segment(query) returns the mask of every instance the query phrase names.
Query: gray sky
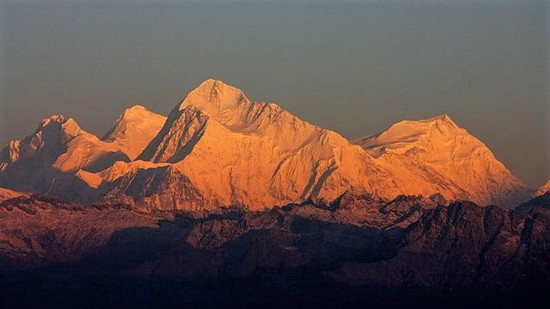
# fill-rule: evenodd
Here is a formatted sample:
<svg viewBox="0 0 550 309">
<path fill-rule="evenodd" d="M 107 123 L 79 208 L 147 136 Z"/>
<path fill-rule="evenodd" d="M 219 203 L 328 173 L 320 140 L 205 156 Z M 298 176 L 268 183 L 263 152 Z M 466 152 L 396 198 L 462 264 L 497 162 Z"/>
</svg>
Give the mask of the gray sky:
<svg viewBox="0 0 550 309">
<path fill-rule="evenodd" d="M 546 1 L 337 1 L 191 1 L 175 2 L 141 1 L 82 2 L 70 1 L 3 1 L 0 8 L 0 145 L 5 146 L 10 139 L 21 138 L 31 133 L 42 118 L 54 113 L 60 113 L 75 118 L 84 129 L 101 136 L 126 106 L 142 104 L 156 112 L 167 114 L 190 90 L 207 78 L 220 79 L 244 90 L 252 100 L 276 102 L 299 117 L 352 138 L 381 131 L 399 120 L 425 118 L 446 112 L 460 125 L 487 144 L 499 159 L 530 186 L 535 187 L 550 177 L 550 138 L 548 98 L 548 6 Z"/>
</svg>

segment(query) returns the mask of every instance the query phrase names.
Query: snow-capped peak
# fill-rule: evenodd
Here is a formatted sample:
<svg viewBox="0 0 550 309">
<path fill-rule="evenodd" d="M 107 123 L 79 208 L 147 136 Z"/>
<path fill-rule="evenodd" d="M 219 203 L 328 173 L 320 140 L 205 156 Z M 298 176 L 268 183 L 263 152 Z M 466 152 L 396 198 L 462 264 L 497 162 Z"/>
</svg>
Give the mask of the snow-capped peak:
<svg viewBox="0 0 550 309">
<path fill-rule="evenodd" d="M 251 102 L 240 89 L 228 85 L 221 81 L 212 79 L 208 79 L 202 83 L 196 88 L 190 92 L 187 96 L 181 103 L 177 109 L 180 111 L 186 108 L 187 106 L 192 105 L 212 117 L 216 117 L 223 113 L 236 109 L 239 105 L 248 104 Z"/>
<path fill-rule="evenodd" d="M 434 117 L 422 120 L 417 120 L 417 122 L 430 123 L 436 123 L 434 124 L 441 123 L 446 123 L 451 125 L 455 127 L 458 127 L 448 114 L 445 113 Z"/>
<path fill-rule="evenodd" d="M 439 193 L 447 199 L 467 199 L 482 204 L 509 205 L 531 192 L 500 163 L 483 143 L 458 126 L 445 114 L 422 120 L 408 120 L 397 123 L 384 132 L 357 141 L 362 147 L 354 145 L 338 134 L 303 121 L 275 104 L 251 102 L 241 90 L 210 78 L 188 94 L 185 99 L 172 110 L 168 118 L 151 112 L 139 105 L 125 109 L 102 141 L 78 127 L 74 120 L 55 115 L 43 121 L 43 125 L 48 127 L 21 141 L 14 142 L 0 154 L 0 185 L 7 184 L 18 189 L 30 183 L 33 191 L 51 193 L 58 192 L 61 197 L 72 196 L 55 177 L 61 173 L 75 177 L 76 183 L 90 187 L 97 198 L 134 203 L 147 207 L 166 209 L 190 209 L 240 205 L 254 209 L 313 199 L 332 201 L 347 191 L 357 194 L 372 194 L 379 197 L 391 199 L 400 194 L 425 195 Z M 37 171 L 37 167 L 43 166 L 42 174 L 55 171 L 46 182 Z"/>
<path fill-rule="evenodd" d="M 150 113 L 150 111 L 142 105 L 137 104 L 135 105 L 134 105 L 124 111 L 123 115 L 140 115 L 144 113 Z"/>
<path fill-rule="evenodd" d="M 155 113 L 140 105 L 134 105 L 123 112 L 118 118 L 111 128 L 101 140 L 118 145 L 133 161 L 143 150 L 147 145 L 158 133 L 166 121 L 166 117 Z"/>
<path fill-rule="evenodd" d="M 425 173 L 431 183 L 442 183 L 448 181 L 458 188 L 458 192 L 462 191 L 463 199 L 473 200 L 481 204 L 494 203 L 509 207 L 525 197 L 526 186 L 518 179 L 500 162 L 496 159 L 491 151 L 479 140 L 463 129 L 457 126 L 448 115 L 444 114 L 439 116 L 421 120 L 407 120 L 394 124 L 388 129 L 376 135 L 372 135 L 352 141 L 364 148 L 368 154 L 384 164 L 396 168 L 401 165 L 399 175 L 406 171 L 412 171 L 419 175 Z"/>
<path fill-rule="evenodd" d="M 197 112 L 220 124 L 224 127 L 236 133 L 252 134 L 265 136 L 267 134 L 276 133 L 277 127 L 281 125 L 293 125 L 298 126 L 304 124 L 311 129 L 317 130 L 321 129 L 303 121 L 283 109 L 275 103 L 255 102 L 250 101 L 242 90 L 224 83 L 218 80 L 209 79 L 202 83 L 187 95 L 185 99 L 171 112 L 169 118 L 174 120 L 180 117 L 185 110 L 189 109 L 193 109 Z"/>
<path fill-rule="evenodd" d="M 43 135 L 48 133 L 39 133 L 42 132 L 60 129 L 63 133 L 66 139 L 72 138 L 80 134 L 81 128 L 75 120 L 71 118 L 67 118 L 60 114 L 55 114 L 51 116 L 43 119 L 36 130 L 35 134 Z"/>
<path fill-rule="evenodd" d="M 128 129 L 128 125 L 135 126 L 139 124 L 149 123 L 148 124 L 153 122 L 156 123 L 162 122 L 160 125 L 161 127 L 167 117 L 150 111 L 142 105 L 135 105 L 128 108 L 123 111 L 123 112 L 117 119 L 110 129 L 104 136 L 102 140 L 111 142 L 125 134 Z"/>
<path fill-rule="evenodd" d="M 13 141 L 0 154 L 0 170 L 4 173 L 0 179 L 0 185 L 7 184 L 19 189 L 43 192 L 44 188 L 49 188 L 50 184 L 55 183 L 55 177 L 60 173 L 70 174 L 81 169 L 97 170 L 109 165 L 118 160 L 128 160 L 127 156 L 120 151 L 118 147 L 100 141 L 96 136 L 81 129 L 75 120 L 71 118 L 66 118 L 61 115 L 54 115 L 41 121 L 36 131 L 22 140 Z M 18 178 L 12 179 L 10 175 L 17 175 Z"/>
<path fill-rule="evenodd" d="M 439 135 L 447 135 L 451 136 L 461 132 L 464 133 L 465 131 L 456 125 L 456 124 L 446 113 L 435 117 L 418 120 L 406 120 L 396 123 L 386 130 L 376 135 L 371 135 L 354 140 L 353 142 L 362 146 L 367 149 L 379 147 L 390 148 L 399 148 L 407 144 L 415 143 L 421 140 L 423 136 L 436 134 Z"/>
<path fill-rule="evenodd" d="M 45 118 L 40 122 L 39 127 L 39 128 L 43 128 L 51 124 L 52 123 L 59 123 L 61 124 L 65 122 L 66 121 L 65 117 L 61 114 L 54 114 L 49 117 Z"/>
</svg>

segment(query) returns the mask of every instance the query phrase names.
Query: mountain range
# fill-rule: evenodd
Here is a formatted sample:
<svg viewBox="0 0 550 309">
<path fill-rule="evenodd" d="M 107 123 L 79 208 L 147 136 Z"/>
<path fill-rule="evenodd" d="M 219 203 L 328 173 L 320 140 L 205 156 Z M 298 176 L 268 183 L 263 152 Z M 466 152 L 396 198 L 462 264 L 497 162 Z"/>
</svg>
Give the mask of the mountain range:
<svg viewBox="0 0 550 309">
<path fill-rule="evenodd" d="M 423 120 L 399 122 L 381 133 L 349 141 L 337 133 L 299 119 L 276 104 L 250 101 L 241 90 L 217 80 L 205 81 L 187 95 L 166 117 L 152 112 L 141 106 L 134 106 L 123 112 L 102 139 L 80 128 L 74 119 L 57 114 L 42 120 L 35 132 L 21 140 L 13 140 L 0 154 L 0 186 L 19 191 L 36 192 L 46 196 L 81 203 L 124 203 L 142 210 L 194 210 L 230 207 L 258 210 L 308 201 L 330 203 L 346 193 L 392 199 L 400 195 L 422 195 L 427 197 L 437 194 L 448 200 L 469 200 L 481 205 L 493 204 L 511 208 L 530 198 L 532 192 L 500 162 L 482 142 L 457 125 L 447 114 Z"/>
<path fill-rule="evenodd" d="M 398 122 L 382 132 L 352 140 L 302 120 L 273 103 L 251 102 L 242 91 L 217 80 L 207 80 L 189 93 L 166 117 L 138 105 L 125 109 L 102 139 L 82 129 L 75 120 L 57 114 L 42 120 L 33 134 L 12 142 L 0 152 L 0 308 L 47 307 L 111 307 L 122 308 L 157 307 L 274 307 L 435 307 L 516 307 L 548 303 L 545 290 L 550 282 L 550 180 L 535 191 L 529 189 L 502 164 L 482 142 L 457 125 L 448 115 Z"/>
<path fill-rule="evenodd" d="M 513 211 L 494 206 L 483 207 L 467 201 L 447 202 L 440 197 L 400 196 L 391 201 L 346 193 L 329 205 L 308 202 L 260 211 L 221 208 L 210 211 L 179 212 L 169 211 L 144 212 L 123 204 L 82 204 L 0 189 L 0 304 L 4 308 L 40 307 L 104 307 L 108 308 L 165 307 L 248 308 L 313 307 L 317 308 L 352 307 L 512 307 L 529 306 L 547 308 L 548 302 L 545 292 L 550 276 L 550 193 L 536 198 Z"/>
</svg>

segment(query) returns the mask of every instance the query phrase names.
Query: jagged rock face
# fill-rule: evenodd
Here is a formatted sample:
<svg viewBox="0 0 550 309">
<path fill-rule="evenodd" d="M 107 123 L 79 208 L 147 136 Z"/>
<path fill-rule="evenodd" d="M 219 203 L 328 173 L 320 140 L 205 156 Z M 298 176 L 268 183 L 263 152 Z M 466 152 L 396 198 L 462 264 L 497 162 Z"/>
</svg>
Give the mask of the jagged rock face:
<svg viewBox="0 0 550 309">
<path fill-rule="evenodd" d="M 439 207 L 427 211 L 409 228 L 404 236 L 402 246 L 393 258 L 375 263 L 361 263 L 353 262 L 345 264 L 331 275 L 338 280 L 360 284 L 370 281 L 376 285 L 397 287 L 405 285 L 412 286 L 422 286 L 437 290 L 451 288 L 483 289 L 491 285 L 506 288 L 519 285 L 526 277 L 536 281 L 549 276 L 550 270 L 547 263 L 548 259 L 550 232 L 549 225 L 550 213 L 547 209 L 537 208 L 526 216 L 516 212 L 509 212 L 495 206 L 479 207 L 470 203 L 455 203 L 447 207 Z"/>
<path fill-rule="evenodd" d="M 0 244 L 0 256 L 13 262 L 2 268 L 7 272 L 20 268 L 32 268 L 51 263 L 72 261 L 80 258 L 91 252 L 108 241 L 110 236 L 117 230 L 125 228 L 142 226 L 155 227 L 157 223 L 152 217 L 146 218 L 136 213 L 128 212 L 112 206 L 81 205 L 53 199 L 36 196 L 23 195 L 0 202 Z"/>
<path fill-rule="evenodd" d="M 204 208 L 206 198 L 192 185 L 187 177 L 177 169 L 169 165 L 167 166 L 157 167 L 146 169 L 138 169 L 133 173 L 126 173 L 112 184 L 113 189 L 106 195 L 102 199 L 103 202 L 112 203 L 122 202 L 135 206 L 140 209 L 144 209 L 153 210 L 157 209 L 166 210 L 179 210 L 184 209 L 190 211 L 197 211 Z M 163 205 L 161 208 L 157 205 Z"/>
<path fill-rule="evenodd" d="M 526 187 L 506 169 L 481 142 L 459 127 L 446 115 L 422 121 L 404 121 L 378 135 L 351 142 L 336 133 L 305 122 L 272 103 L 252 103 L 241 90 L 214 80 L 207 80 L 189 94 L 166 118 L 136 106 L 125 111 L 102 141 L 83 131 L 72 120 L 59 129 L 52 141 L 45 144 L 57 146 L 36 152 L 31 144 L 41 144 L 30 137 L 22 142 L 14 142 L 2 152 L 1 185 L 20 190 L 37 191 L 52 196 L 83 202 L 107 202 L 122 201 L 143 209 L 185 210 L 234 206 L 256 210 L 311 200 L 317 202 L 332 202 L 347 192 L 357 195 L 371 194 L 377 198 L 392 199 L 401 194 L 430 196 L 436 193 L 447 199 L 468 199 L 483 205 L 490 204 L 509 206 L 528 196 Z M 22 155 L 48 167 L 51 175 L 38 177 L 29 187 L 19 186 L 27 174 L 14 172 L 9 167 Z M 66 132 L 73 132 L 74 138 L 62 139 Z M 53 178 L 57 179 L 54 187 L 48 186 Z"/>
<path fill-rule="evenodd" d="M 550 245 L 550 211 L 538 207 L 525 214 L 492 206 L 483 207 L 467 202 L 456 202 L 442 206 L 436 198 L 402 196 L 392 201 L 346 194 L 334 204 L 326 205 L 308 204 L 287 206 L 266 211 L 250 212 L 230 210 L 188 215 L 169 213 L 140 213 L 122 205 L 114 206 L 100 205 L 86 206 L 32 196 L 21 196 L 0 202 L 0 270 L 5 274 L 18 269 L 38 268 L 39 272 L 69 275 L 72 283 L 84 274 L 101 274 L 102 281 L 107 273 L 111 281 L 119 275 L 125 283 L 129 274 L 134 278 L 173 278 L 179 282 L 243 282 L 245 288 L 263 284 L 270 292 L 274 285 L 296 291 L 298 296 L 312 287 L 330 287 L 329 291 L 348 291 L 355 297 L 383 289 L 391 291 L 426 289 L 430 291 L 498 290 L 509 291 L 527 284 L 547 284 L 550 273 L 549 263 Z M 116 285 L 108 292 L 116 293 Z"/>
</svg>

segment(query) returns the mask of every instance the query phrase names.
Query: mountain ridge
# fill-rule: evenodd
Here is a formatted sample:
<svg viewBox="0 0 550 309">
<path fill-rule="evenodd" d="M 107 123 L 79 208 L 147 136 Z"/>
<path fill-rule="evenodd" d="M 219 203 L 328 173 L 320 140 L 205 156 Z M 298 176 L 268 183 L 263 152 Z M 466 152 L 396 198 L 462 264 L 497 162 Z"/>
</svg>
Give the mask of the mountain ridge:
<svg viewBox="0 0 550 309">
<path fill-rule="evenodd" d="M 98 295 L 109 304 L 138 306 L 146 301 L 164 306 L 205 304 L 214 307 L 237 304 L 241 307 L 263 307 L 268 304 L 293 307 L 310 303 L 314 306 L 367 306 L 419 304 L 418 291 L 433 294 L 432 299 L 425 299 L 422 307 L 443 304 L 458 305 L 468 299 L 466 307 L 475 307 L 493 295 L 490 307 L 510 305 L 509 299 L 517 299 L 518 303 L 548 301 L 543 291 L 548 284 L 549 231 L 550 210 L 537 206 L 524 213 L 492 206 L 481 207 L 470 202 L 440 203 L 437 198 L 430 199 L 414 196 L 401 196 L 391 201 L 347 194 L 332 205 L 306 203 L 253 212 L 237 209 L 218 209 L 214 211 L 145 213 L 122 204 L 103 204 L 83 205 L 37 196 L 17 196 L 0 202 L 0 249 L 0 292 L 4 304 L 21 307 L 67 304 L 76 308 L 85 303 L 94 303 Z M 94 288 L 100 293 L 90 293 Z"/>
<path fill-rule="evenodd" d="M 550 191 L 550 179 L 548 179 L 545 183 L 535 190 L 534 195 L 536 197 L 541 196 L 545 194 L 549 191 Z"/>
<path fill-rule="evenodd" d="M 357 144 L 362 146 L 368 153 L 380 160 L 392 165 L 404 163 L 401 169 L 410 170 L 421 169 L 428 170 L 436 177 L 443 177 L 450 180 L 466 192 L 464 199 L 474 200 L 481 204 L 503 204 L 511 197 L 505 192 L 498 192 L 504 187 L 512 188 L 518 197 L 512 204 L 516 204 L 530 197 L 527 187 L 516 177 L 499 161 L 485 144 L 457 125 L 447 114 L 421 120 L 406 120 L 396 123 L 381 133 L 353 140 Z M 482 197 L 487 192 L 493 192 L 494 195 Z M 478 177 L 471 177 L 474 173 L 479 174 Z M 472 181 L 477 186 L 472 188 Z M 493 181 L 496 177 L 498 181 Z M 502 198 L 497 196 L 502 194 Z"/>
<path fill-rule="evenodd" d="M 58 136 L 54 142 L 62 146 L 53 154 L 55 162 L 45 166 L 70 175 L 67 187 L 78 187 L 88 192 L 88 201 L 123 201 L 145 209 L 180 209 L 213 208 L 239 205 L 253 210 L 306 201 L 334 201 L 348 191 L 358 194 L 370 194 L 389 199 L 401 194 L 426 195 L 440 194 L 451 200 L 471 200 L 481 205 L 494 204 L 510 207 L 527 198 L 527 189 L 492 153 L 483 143 L 461 128 L 446 114 L 418 121 L 403 121 L 378 134 L 350 141 L 337 133 L 303 121 L 274 103 L 251 102 L 240 89 L 210 78 L 190 92 L 166 117 L 151 112 L 142 106 L 133 106 L 122 113 L 102 140 L 82 130 L 74 120 L 48 118 L 46 126 L 52 121 L 68 122 L 65 135 L 85 136 L 85 145 Z M 15 182 L 23 182 L 19 174 L 6 171 L 20 153 L 20 142 L 15 141 L 2 151 L 0 184 L 9 187 Z M 104 148 L 122 156 L 114 160 L 102 159 L 95 153 L 105 153 Z M 56 192 L 56 197 L 67 198 L 62 189 L 55 191 L 40 186 L 34 190 L 41 193 Z M 55 175 L 46 177 L 47 182 L 57 183 Z"/>
</svg>

